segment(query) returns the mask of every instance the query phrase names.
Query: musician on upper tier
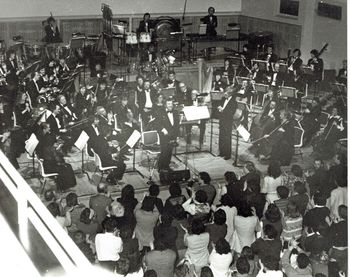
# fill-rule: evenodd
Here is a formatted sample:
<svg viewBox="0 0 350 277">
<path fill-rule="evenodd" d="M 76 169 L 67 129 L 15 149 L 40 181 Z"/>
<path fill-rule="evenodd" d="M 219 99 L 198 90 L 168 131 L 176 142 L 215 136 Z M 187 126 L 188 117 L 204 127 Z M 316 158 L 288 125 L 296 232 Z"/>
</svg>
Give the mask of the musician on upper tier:
<svg viewBox="0 0 350 277">
<path fill-rule="evenodd" d="M 208 10 L 208 15 L 203 18 L 202 20 L 203 24 L 207 24 L 206 31 L 206 35 L 209 36 L 215 36 L 217 35 L 216 28 L 218 24 L 217 17 L 214 15 L 215 11 L 214 7 L 209 7 Z"/>
<path fill-rule="evenodd" d="M 340 83 L 345 84 L 343 85 L 347 85 L 347 60 L 343 60 L 342 64 L 342 68 L 339 70 L 336 80 Z"/>
<path fill-rule="evenodd" d="M 251 67 L 252 53 L 249 51 L 248 44 L 244 44 L 246 45 L 243 45 L 243 50 L 241 54 L 240 52 L 241 62 L 241 63 L 237 69 L 237 75 L 240 76 L 246 77 L 251 71 Z"/>
<path fill-rule="evenodd" d="M 301 65 L 302 67 L 303 62 L 301 58 L 301 53 L 300 49 L 296 49 L 298 48 L 294 49 L 292 54 L 289 58 L 288 56 L 287 64 L 288 68 L 287 67 L 288 78 L 287 82 L 290 83 L 290 81 L 301 78 L 302 70 Z"/>
<path fill-rule="evenodd" d="M 62 42 L 62 38 L 61 38 L 59 30 L 55 20 L 54 17 L 50 16 L 47 20 L 47 25 L 45 26 L 45 30 L 46 36 L 44 37 L 44 41 L 50 43 L 57 43 Z"/>
<path fill-rule="evenodd" d="M 268 47 L 267 45 L 267 50 L 265 54 L 262 56 L 262 60 L 266 61 L 267 62 L 266 71 L 269 72 L 275 71 L 275 63 L 277 62 L 278 58 L 276 54 L 274 53 L 273 52 L 273 47 L 274 46 L 270 45 Z"/>
<path fill-rule="evenodd" d="M 322 81 L 323 77 L 323 61 L 320 57 L 319 59 L 319 54 L 318 50 L 314 49 L 310 51 L 311 58 L 308 60 L 308 64 L 306 65 L 310 66 L 313 73 L 313 74 L 310 81 L 313 82 L 317 82 Z"/>
<path fill-rule="evenodd" d="M 140 21 L 139 26 L 137 30 L 137 31 L 139 34 L 144 32 L 145 33 L 149 33 L 152 31 L 150 30 L 154 28 L 153 24 L 154 26 L 153 20 L 152 22 L 150 13 L 145 13 L 143 16 L 143 20 Z"/>
</svg>

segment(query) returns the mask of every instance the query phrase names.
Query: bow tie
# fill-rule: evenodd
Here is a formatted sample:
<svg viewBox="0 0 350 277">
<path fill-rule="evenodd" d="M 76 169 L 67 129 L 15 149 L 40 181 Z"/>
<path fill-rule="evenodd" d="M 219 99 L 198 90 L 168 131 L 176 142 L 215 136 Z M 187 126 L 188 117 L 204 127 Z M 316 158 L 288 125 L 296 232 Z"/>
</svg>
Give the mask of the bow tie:
<svg viewBox="0 0 350 277">
<path fill-rule="evenodd" d="M 167 111 L 168 115 L 170 113 L 171 114 L 174 112 L 172 111 Z"/>
</svg>

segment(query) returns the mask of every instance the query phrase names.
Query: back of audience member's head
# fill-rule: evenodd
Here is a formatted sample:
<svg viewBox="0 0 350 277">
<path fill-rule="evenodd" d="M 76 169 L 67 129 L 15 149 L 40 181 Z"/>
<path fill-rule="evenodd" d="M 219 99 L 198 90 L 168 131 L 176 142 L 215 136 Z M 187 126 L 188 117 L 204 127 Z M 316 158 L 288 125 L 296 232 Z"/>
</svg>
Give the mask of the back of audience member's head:
<svg viewBox="0 0 350 277">
<path fill-rule="evenodd" d="M 211 178 L 209 174 L 207 173 L 209 172 L 200 172 L 199 174 L 199 178 L 202 180 L 204 184 L 210 184 L 211 180 Z"/>
<path fill-rule="evenodd" d="M 163 251 L 167 249 L 167 247 L 165 241 L 165 234 L 164 234 L 160 232 L 158 233 L 157 234 L 157 238 L 156 236 L 153 243 L 154 245 L 154 250 L 161 251 Z"/>
<path fill-rule="evenodd" d="M 237 207 L 237 214 L 240 216 L 244 217 L 248 217 L 253 215 L 252 210 L 251 204 L 250 206 L 246 201 L 242 201 Z"/>
<path fill-rule="evenodd" d="M 182 193 L 180 185 L 177 183 L 172 183 L 169 187 L 169 192 L 172 197 L 180 196 Z"/>
<path fill-rule="evenodd" d="M 302 177 L 303 176 L 303 172 L 302 168 L 298 165 L 297 164 L 293 164 L 291 167 L 291 172 L 292 172 L 294 176 L 298 177 Z"/>
<path fill-rule="evenodd" d="M 183 205 L 174 205 L 173 207 L 172 205 L 171 211 L 175 219 L 180 220 L 185 219 L 186 217 L 186 213 L 183 207 L 181 206 Z"/>
<path fill-rule="evenodd" d="M 198 190 L 197 192 L 196 190 L 195 196 L 195 200 L 199 203 L 206 203 L 208 198 L 206 192 L 202 190 Z"/>
<path fill-rule="evenodd" d="M 101 182 L 101 183 L 98 184 L 97 188 L 97 192 L 100 193 L 107 193 L 108 189 L 108 188 L 107 184 Z"/>
<path fill-rule="evenodd" d="M 181 264 L 177 265 L 174 271 L 174 275 L 177 277 L 184 277 L 188 276 L 189 272 L 189 268 L 187 264 L 185 263 L 179 263 Z"/>
<path fill-rule="evenodd" d="M 115 266 L 115 273 L 120 274 L 124 276 L 128 275 L 129 267 L 130 264 L 128 259 L 124 257 L 121 257 L 116 261 Z"/>
<path fill-rule="evenodd" d="M 83 209 L 80 215 L 80 220 L 81 222 L 86 224 L 90 224 L 91 222 L 90 214 L 91 212 L 90 208 L 86 208 L 84 209 Z"/>
<path fill-rule="evenodd" d="M 294 188 L 295 192 L 297 192 L 299 194 L 303 194 L 307 192 L 307 190 L 305 186 L 305 183 L 304 183 L 300 181 L 296 181 L 294 184 Z"/>
<path fill-rule="evenodd" d="M 271 270 L 275 271 L 279 270 L 279 262 L 278 258 L 275 257 L 270 255 L 264 255 L 261 260 L 261 261 L 265 268 L 269 269 L 267 270 Z"/>
<path fill-rule="evenodd" d="M 115 200 L 108 206 L 108 210 L 111 216 L 112 215 L 118 217 L 123 217 L 125 213 L 125 209 L 123 204 Z"/>
<path fill-rule="evenodd" d="M 221 254 L 226 254 L 230 253 L 231 249 L 229 243 L 224 239 L 226 238 L 220 238 L 215 244 L 215 250 L 218 254 L 223 255 Z"/>
<path fill-rule="evenodd" d="M 241 252 L 241 258 L 242 256 L 247 258 L 249 260 L 254 260 L 254 254 L 252 249 L 250 248 L 252 247 L 247 246 L 243 247 L 243 248 Z"/>
<path fill-rule="evenodd" d="M 267 171 L 268 175 L 274 178 L 275 179 L 279 177 L 282 173 L 280 166 L 280 163 L 277 161 L 271 161 L 271 162 L 268 167 Z"/>
<path fill-rule="evenodd" d="M 227 194 L 225 194 L 222 196 L 220 201 L 223 206 L 233 207 L 234 205 L 232 198 L 226 193 Z"/>
<path fill-rule="evenodd" d="M 160 189 L 159 191 L 159 186 L 155 184 L 151 184 L 149 188 L 149 195 L 155 197 L 156 197 L 159 195 Z"/>
<path fill-rule="evenodd" d="M 226 214 L 224 210 L 220 209 L 218 209 L 214 214 L 214 223 L 218 225 L 222 225 L 226 223 Z"/>
<path fill-rule="evenodd" d="M 74 244 L 79 244 L 85 242 L 85 235 L 82 231 L 78 230 L 79 231 L 74 232 L 72 237 L 74 242 L 76 243 Z"/>
<path fill-rule="evenodd" d="M 313 201 L 314 199 L 314 204 L 320 206 L 325 206 L 327 201 L 327 197 L 323 194 L 321 192 L 317 192 L 314 194 Z"/>
<path fill-rule="evenodd" d="M 152 269 L 145 271 L 143 276 L 146 277 L 158 277 L 156 271 Z"/>
<path fill-rule="evenodd" d="M 171 226 L 173 219 L 173 217 L 168 213 L 163 213 L 160 218 L 161 224 L 164 226 Z"/>
<path fill-rule="evenodd" d="M 300 216 L 301 215 L 297 206 L 295 202 L 293 201 L 289 201 L 287 206 L 287 210 L 286 215 L 292 218 L 296 218 Z"/>
<path fill-rule="evenodd" d="M 285 186 L 278 186 L 276 190 L 278 195 L 280 198 L 281 199 L 287 199 L 289 195 L 289 189 Z"/>
<path fill-rule="evenodd" d="M 303 253 L 299 253 L 301 254 L 298 254 L 297 259 L 297 264 L 300 269 L 305 269 L 310 263 L 310 261 L 307 255 Z"/>
<path fill-rule="evenodd" d="M 124 241 L 131 239 L 133 235 L 133 230 L 131 226 L 129 225 L 131 224 L 122 224 L 120 228 L 119 233 L 120 238 Z"/>
<path fill-rule="evenodd" d="M 347 220 L 347 206 L 345 205 L 339 205 L 338 209 L 338 213 L 341 219 Z"/>
<path fill-rule="evenodd" d="M 59 206 L 56 202 L 54 202 L 50 203 L 47 207 L 47 208 L 54 218 L 55 217 L 56 217 L 60 215 L 60 211 Z"/>
<path fill-rule="evenodd" d="M 114 232 L 115 228 L 115 223 L 114 219 L 110 217 L 106 217 L 102 222 L 102 227 L 104 231 L 109 233 Z"/>
<path fill-rule="evenodd" d="M 272 223 L 277 222 L 281 219 L 281 214 L 279 208 L 275 205 L 277 204 L 270 203 L 265 213 L 265 217 L 268 221 Z"/>
<path fill-rule="evenodd" d="M 205 266 L 201 269 L 201 273 L 200 277 L 214 277 L 214 275 L 212 271 L 209 266 Z"/>
<path fill-rule="evenodd" d="M 248 274 L 250 270 L 250 266 L 249 262 L 247 258 L 243 256 L 241 256 L 237 259 L 236 266 L 237 272 L 240 274 Z"/>
<path fill-rule="evenodd" d="M 47 201 L 51 201 L 55 200 L 55 193 L 53 189 L 48 189 L 50 190 L 46 190 L 44 194 L 44 199 Z"/>
<path fill-rule="evenodd" d="M 77 194 L 72 192 L 73 193 L 69 193 L 66 197 L 66 203 L 68 207 L 72 207 L 78 205 L 77 196 Z"/>
<path fill-rule="evenodd" d="M 121 195 L 121 199 L 124 201 L 130 200 L 134 199 L 135 195 L 135 193 L 134 189 L 132 185 L 129 184 L 127 185 L 126 186 L 122 188 Z"/>
<path fill-rule="evenodd" d="M 141 209 L 145 211 L 149 211 L 147 212 L 153 211 L 154 207 L 154 203 L 153 199 L 149 198 L 150 197 L 145 197 L 143 201 L 142 202 Z"/>
<path fill-rule="evenodd" d="M 203 221 L 200 219 L 195 218 L 195 219 L 192 220 L 191 227 L 191 233 L 195 235 L 199 235 L 205 232 L 205 227 Z"/>
<path fill-rule="evenodd" d="M 263 227 L 264 235 L 269 239 L 276 239 L 278 235 L 277 231 L 273 225 L 269 224 L 268 224 Z"/>
<path fill-rule="evenodd" d="M 232 171 L 226 171 L 224 174 L 225 179 L 227 182 L 227 183 L 231 184 L 229 183 L 234 183 L 238 180 L 236 174 Z"/>
</svg>

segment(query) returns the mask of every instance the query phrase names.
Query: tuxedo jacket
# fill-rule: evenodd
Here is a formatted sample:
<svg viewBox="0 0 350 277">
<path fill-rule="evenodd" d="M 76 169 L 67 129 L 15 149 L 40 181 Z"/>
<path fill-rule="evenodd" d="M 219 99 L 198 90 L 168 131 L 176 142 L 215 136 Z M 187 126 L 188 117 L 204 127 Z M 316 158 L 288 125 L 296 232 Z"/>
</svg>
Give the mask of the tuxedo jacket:
<svg viewBox="0 0 350 277">
<path fill-rule="evenodd" d="M 142 92 L 137 91 L 137 104 L 139 105 L 139 109 L 141 110 L 145 107 L 146 101 L 146 95 L 144 90 L 142 90 Z M 155 105 L 156 101 L 156 94 L 154 90 L 150 89 L 150 96 L 152 104 Z"/>
<path fill-rule="evenodd" d="M 146 32 L 146 25 L 144 20 L 142 20 L 141 22 L 140 20 L 138 31 L 138 33 Z M 154 27 L 154 24 L 152 20 L 149 20 L 148 23 L 148 31 L 150 31 L 150 29 Z"/>
<path fill-rule="evenodd" d="M 62 42 L 62 39 L 61 39 L 59 30 L 57 26 L 55 27 L 55 31 L 53 31 L 50 25 L 46 25 L 45 28 L 46 37 L 45 35 L 45 41 L 49 43 L 53 43 Z"/>
<path fill-rule="evenodd" d="M 236 111 L 237 105 L 236 101 L 234 96 L 232 96 L 226 106 L 220 114 L 220 127 L 228 128 L 232 128 L 233 121 L 233 117 Z M 221 107 L 223 107 L 226 99 L 224 96 L 221 101 Z"/>
<path fill-rule="evenodd" d="M 67 111 L 63 105 L 59 104 L 61 112 L 61 116 L 65 117 L 69 122 L 77 120 L 77 118 L 75 114 L 75 111 L 71 105 L 69 104 L 66 105 L 69 109 L 71 112 L 71 114 Z"/>
<path fill-rule="evenodd" d="M 11 60 L 6 60 L 6 63 L 7 69 L 9 73 L 6 78 L 7 83 L 17 85 L 18 81 L 18 77 L 16 73 L 18 69 L 18 65 L 16 59 L 14 59 L 13 62 L 14 66 L 10 61 Z"/>
<path fill-rule="evenodd" d="M 204 17 L 202 21 L 205 24 L 207 24 L 206 33 L 206 35 L 211 36 L 215 36 L 217 33 L 215 29 L 216 28 L 218 23 L 217 18 L 217 16 L 213 15 L 211 17 L 212 17 L 212 21 L 210 21 L 210 16 L 209 15 L 208 15 Z"/>
<path fill-rule="evenodd" d="M 299 56 L 294 62 L 292 66 L 294 72 L 295 70 L 298 76 L 299 74 L 300 76 L 301 71 L 301 67 L 303 63 L 302 59 Z M 290 59 L 288 59 L 288 64 L 287 62 L 288 67 L 292 64 L 292 60 Z"/>
<path fill-rule="evenodd" d="M 39 91 L 41 88 L 40 84 L 37 81 L 38 89 L 34 82 L 35 81 L 31 80 L 30 81 L 27 86 L 27 90 L 33 104 L 36 103 L 36 100 L 40 93 Z"/>
<path fill-rule="evenodd" d="M 51 133 L 55 135 L 59 135 L 59 129 L 61 128 L 59 128 L 56 120 L 54 116 L 53 115 L 52 113 L 46 120 L 46 124 L 47 122 L 50 126 Z M 62 120 L 60 117 L 57 117 L 60 123 L 62 129 L 63 128 L 64 128 Z"/>
<path fill-rule="evenodd" d="M 283 82 L 285 78 L 285 74 L 282 72 L 271 72 L 270 74 L 271 78 L 270 85 L 272 85 L 273 79 L 274 74 L 278 74 L 276 76 L 275 86 L 278 86 L 276 87 L 282 86 Z"/>
<path fill-rule="evenodd" d="M 172 125 L 168 117 L 168 113 L 167 113 L 166 109 L 160 109 L 156 115 L 154 125 L 160 136 L 160 139 L 163 140 L 163 139 L 174 140 L 178 137 L 179 133 L 179 115 L 177 111 L 173 111 L 174 124 Z M 163 131 L 162 133 L 163 128 L 167 130 L 168 134 L 167 136 L 164 136 Z"/>
</svg>

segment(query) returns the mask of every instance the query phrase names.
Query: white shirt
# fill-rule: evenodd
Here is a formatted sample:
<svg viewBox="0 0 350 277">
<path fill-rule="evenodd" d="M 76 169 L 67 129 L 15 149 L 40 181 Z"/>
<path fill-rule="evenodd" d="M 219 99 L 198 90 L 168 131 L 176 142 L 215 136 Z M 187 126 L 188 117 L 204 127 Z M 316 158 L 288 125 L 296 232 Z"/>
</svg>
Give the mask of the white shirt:
<svg viewBox="0 0 350 277">
<path fill-rule="evenodd" d="M 276 72 L 273 74 L 272 81 L 271 85 L 275 86 L 276 84 L 277 72 Z"/>
<path fill-rule="evenodd" d="M 99 261 L 115 261 L 119 260 L 119 253 L 122 252 L 123 247 L 122 246 L 122 242 L 121 238 L 116 236 L 112 233 L 99 233 L 101 234 L 97 234 L 95 239 L 96 251 L 97 257 Z"/>
<path fill-rule="evenodd" d="M 273 114 L 275 110 L 276 109 L 270 109 L 268 113 L 268 116 L 274 115 Z"/>
<path fill-rule="evenodd" d="M 173 127 L 174 124 L 174 119 L 173 112 L 167 112 L 167 115 L 170 122 Z"/>
<path fill-rule="evenodd" d="M 101 135 L 100 134 L 98 128 L 96 126 L 92 125 L 93 128 L 97 136 Z"/>
<path fill-rule="evenodd" d="M 232 97 L 231 95 L 230 97 L 225 100 L 223 107 L 224 110 L 225 108 Z"/>
<path fill-rule="evenodd" d="M 153 106 L 150 94 L 150 90 L 145 90 L 146 101 L 145 104 L 145 108 L 152 108 Z"/>
<path fill-rule="evenodd" d="M 38 92 L 40 92 L 38 85 L 36 81 L 36 80 L 33 79 L 33 81 L 36 87 Z"/>
<path fill-rule="evenodd" d="M 53 114 L 54 117 L 56 121 L 58 129 L 61 129 L 61 125 L 59 119 Z"/>
</svg>

